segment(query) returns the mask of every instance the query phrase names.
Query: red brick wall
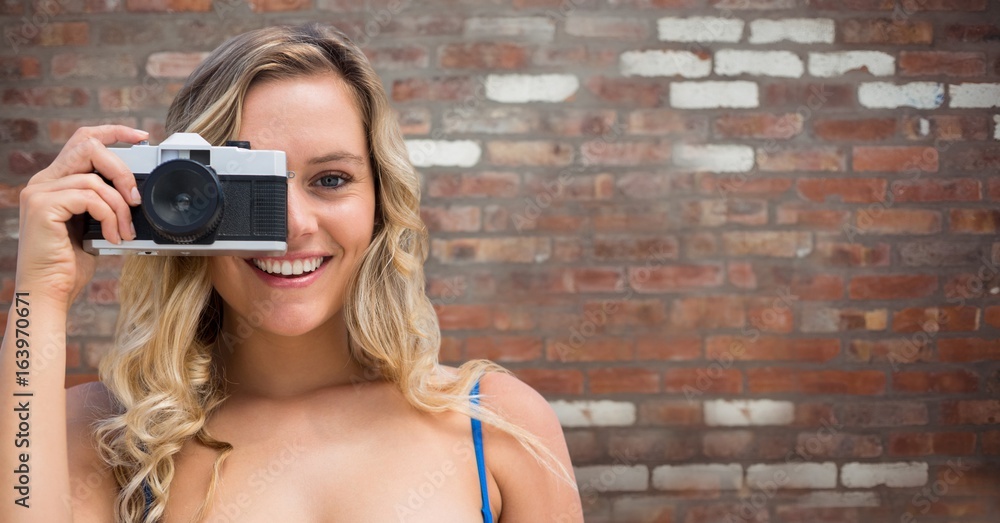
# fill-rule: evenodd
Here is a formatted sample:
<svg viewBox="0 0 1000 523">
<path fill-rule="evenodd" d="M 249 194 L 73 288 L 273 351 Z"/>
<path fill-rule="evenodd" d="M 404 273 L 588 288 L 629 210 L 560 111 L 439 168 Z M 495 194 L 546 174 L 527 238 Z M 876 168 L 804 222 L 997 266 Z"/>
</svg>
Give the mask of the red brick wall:
<svg viewBox="0 0 1000 523">
<path fill-rule="evenodd" d="M 264 24 L 318 19 L 335 22 L 362 43 L 386 82 L 424 181 L 424 216 L 434 238 L 427 273 L 444 332 L 443 360 L 493 357 L 548 396 L 563 420 L 584 495 L 588 521 L 996 522 L 1000 484 L 1000 246 L 995 237 L 1000 221 L 1000 3 L 986 0 L 492 0 L 369 1 L 365 10 L 345 0 L 263 0 L 252 7 L 239 0 L 10 0 L 3 3 L 0 120 L 0 253 L 4 302 L 12 298 L 19 188 L 80 124 L 113 121 L 150 129 L 161 139 L 165 107 L 189 70 L 224 37 Z M 89 380 L 114 328 L 117 259 L 109 257 L 72 314 L 68 383 Z"/>
</svg>

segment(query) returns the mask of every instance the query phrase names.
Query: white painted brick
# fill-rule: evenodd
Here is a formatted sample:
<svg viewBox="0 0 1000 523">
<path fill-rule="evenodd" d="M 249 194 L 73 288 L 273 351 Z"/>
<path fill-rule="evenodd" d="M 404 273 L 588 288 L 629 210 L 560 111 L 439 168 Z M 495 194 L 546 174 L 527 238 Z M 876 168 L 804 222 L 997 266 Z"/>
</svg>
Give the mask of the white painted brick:
<svg viewBox="0 0 1000 523">
<path fill-rule="evenodd" d="M 930 132 L 930 121 L 926 118 L 920 117 L 918 123 L 918 132 L 920 136 L 928 136 Z"/>
<path fill-rule="evenodd" d="M 794 78 L 801 77 L 804 71 L 804 66 L 802 61 L 796 54 L 789 51 L 750 51 L 729 49 L 717 51 L 715 55 L 715 73 L 722 76 L 737 76 L 743 74 Z"/>
<path fill-rule="evenodd" d="M 654 488 L 660 490 L 739 490 L 743 484 L 743 474 L 742 465 L 735 464 L 699 464 L 671 466 L 667 465 L 657 467 L 653 470 L 652 479 Z"/>
<path fill-rule="evenodd" d="M 755 82 L 747 81 L 734 81 L 728 82 L 707 81 L 703 82 L 671 82 L 670 87 L 670 103 L 672 107 L 683 109 L 725 108 L 754 108 L 759 106 L 759 88 Z"/>
<path fill-rule="evenodd" d="M 615 465 L 605 465 L 576 467 L 574 471 L 578 486 L 582 489 L 587 488 L 600 492 L 646 491 L 649 485 L 649 469 L 644 465 L 627 466 L 620 464 Z"/>
<path fill-rule="evenodd" d="M 881 505 L 878 495 L 874 492 L 824 492 L 812 492 L 798 499 L 796 504 L 805 507 L 877 507 Z"/>
<path fill-rule="evenodd" d="M 1000 115 L 993 115 L 994 127 L 994 134 L 993 136 L 995 140 L 1000 140 Z"/>
<path fill-rule="evenodd" d="M 743 20 L 732 18 L 710 17 L 689 17 L 685 18 L 673 17 L 666 17 L 658 19 L 658 32 L 660 41 L 689 42 L 723 42 L 736 43 L 741 39 L 745 23 Z"/>
<path fill-rule="evenodd" d="M 479 144 L 473 141 L 465 140 L 452 141 L 415 139 L 406 141 L 406 145 L 412 165 L 419 167 L 442 166 L 461 167 L 469 167 L 477 164 L 481 155 L 481 148 Z"/>
<path fill-rule="evenodd" d="M 794 420 L 794 403 L 787 401 L 765 400 L 718 400 L 706 401 L 703 406 L 705 424 L 711 426 L 738 426 L 761 425 L 788 425 Z"/>
<path fill-rule="evenodd" d="M 802 462 L 800 463 L 759 464 L 752 465 L 747 468 L 746 482 L 748 487 L 769 490 L 775 488 L 798 489 L 831 489 L 837 486 L 837 467 L 835 463 L 829 462 L 824 463 Z"/>
<path fill-rule="evenodd" d="M 536 75 L 514 74 L 500 75 L 492 74 L 487 76 L 485 88 L 487 98 L 491 100 L 506 103 L 549 102 L 561 102 L 575 94 L 579 87 L 579 81 L 576 76 L 567 74 L 546 74 Z"/>
<path fill-rule="evenodd" d="M 783 41 L 802 43 L 833 43 L 835 36 L 835 27 L 833 19 L 790 19 L 774 20 L 760 19 L 751 22 L 750 29 L 749 42 L 753 44 L 773 43 Z"/>
<path fill-rule="evenodd" d="M 633 425 L 636 420 L 636 408 L 634 403 L 629 402 L 605 400 L 593 401 L 572 401 L 558 400 L 550 403 L 563 427 L 612 426 L 620 426 Z"/>
<path fill-rule="evenodd" d="M 667 51 L 652 50 L 648 51 L 630 51 L 623 53 L 620 58 L 620 71 L 625 76 L 643 76 L 647 77 L 664 76 L 681 76 L 687 78 L 696 78 L 708 76 L 712 70 L 711 58 L 703 57 L 687 51 Z"/>
<path fill-rule="evenodd" d="M 944 99 L 944 88 L 943 84 L 931 82 L 915 82 L 899 85 L 886 82 L 870 82 L 861 84 L 858 89 L 858 98 L 861 105 L 870 108 L 888 108 L 911 107 L 919 109 L 930 109 L 940 107 Z"/>
<path fill-rule="evenodd" d="M 679 143 L 674 146 L 673 161 L 676 166 L 685 170 L 708 172 L 747 172 L 752 170 L 755 160 L 755 154 L 752 147 L 743 145 L 691 145 Z"/>
<path fill-rule="evenodd" d="M 880 485 L 896 488 L 920 487 L 926 484 L 928 480 L 928 465 L 924 462 L 901 463 L 848 463 L 843 465 L 841 469 L 841 481 L 844 486 L 850 488 L 870 488 Z"/>
<path fill-rule="evenodd" d="M 536 42 L 552 42 L 555 32 L 555 22 L 548 17 L 538 17 L 473 17 L 466 20 L 464 24 L 464 36 L 468 38 L 514 38 Z"/>
<path fill-rule="evenodd" d="M 950 107 L 955 108 L 985 108 L 1000 107 L 1000 84 L 974 83 L 966 83 L 964 84 L 955 84 L 949 85 Z"/>
<path fill-rule="evenodd" d="M 878 51 L 846 51 L 842 52 L 818 53 L 809 53 L 809 74 L 816 77 L 835 77 L 840 76 L 848 72 L 865 68 L 872 76 L 891 76 L 895 74 L 895 57 L 887 53 Z"/>
</svg>

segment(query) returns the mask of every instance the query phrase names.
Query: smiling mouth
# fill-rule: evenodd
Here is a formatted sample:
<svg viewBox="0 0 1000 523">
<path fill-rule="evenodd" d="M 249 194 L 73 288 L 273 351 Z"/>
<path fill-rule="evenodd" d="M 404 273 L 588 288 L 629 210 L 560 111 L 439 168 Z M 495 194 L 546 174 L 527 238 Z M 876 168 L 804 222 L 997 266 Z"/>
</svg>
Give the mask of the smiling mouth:
<svg viewBox="0 0 1000 523">
<path fill-rule="evenodd" d="M 327 261 L 332 257 L 329 256 L 325 257 L 318 257 L 298 259 L 293 261 L 267 260 L 252 258 L 246 261 L 259 270 L 272 276 L 296 277 L 311 273 L 317 270 Z"/>
</svg>

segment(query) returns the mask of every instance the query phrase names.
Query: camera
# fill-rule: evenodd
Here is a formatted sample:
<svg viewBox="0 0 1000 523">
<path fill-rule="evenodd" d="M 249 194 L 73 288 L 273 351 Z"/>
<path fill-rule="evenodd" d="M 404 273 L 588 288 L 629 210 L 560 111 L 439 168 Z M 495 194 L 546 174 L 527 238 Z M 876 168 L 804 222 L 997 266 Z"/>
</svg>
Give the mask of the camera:
<svg viewBox="0 0 1000 523">
<path fill-rule="evenodd" d="M 130 208 L 137 238 L 114 244 L 104 239 L 100 223 L 88 214 L 84 216 L 83 249 L 93 254 L 185 255 L 198 256 L 279 256 L 287 251 L 287 184 L 286 157 L 283 151 L 251 150 L 249 142 L 226 142 L 226 146 L 213 146 L 197 133 L 174 133 L 156 147 L 143 142 L 128 148 L 110 148 L 134 174 L 142 200 L 141 205 Z"/>
</svg>

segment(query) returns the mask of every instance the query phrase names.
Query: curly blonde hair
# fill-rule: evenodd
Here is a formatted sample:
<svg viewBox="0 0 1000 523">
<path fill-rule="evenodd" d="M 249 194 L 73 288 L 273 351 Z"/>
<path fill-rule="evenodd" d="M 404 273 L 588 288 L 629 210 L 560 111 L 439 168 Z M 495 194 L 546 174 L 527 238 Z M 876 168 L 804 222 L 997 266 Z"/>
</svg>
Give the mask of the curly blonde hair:
<svg viewBox="0 0 1000 523">
<path fill-rule="evenodd" d="M 426 260 L 427 232 L 419 214 L 419 180 L 410 163 L 404 143 L 381 82 L 361 50 L 337 30 L 314 24 L 295 27 L 270 27 L 242 34 L 221 45 L 193 72 L 167 112 L 167 132 L 197 132 L 215 146 L 238 136 L 245 94 L 255 82 L 334 72 L 346 81 L 358 107 L 369 142 L 370 158 L 376 181 L 375 225 L 372 241 L 347 286 L 343 312 L 349 335 L 351 356 L 370 374 L 395 384 L 411 405 L 424 412 L 456 411 L 482 420 L 516 437 L 539 462 L 572 484 L 571 475 L 536 437 L 486 407 L 469 405 L 469 391 L 485 372 L 504 370 L 487 360 L 469 361 L 453 373 L 442 372 L 438 362 L 440 333 L 435 312 L 426 294 L 422 263 Z M 223 462 L 234 447 L 211 436 L 205 428 L 209 415 L 225 401 L 225 390 L 219 370 L 213 363 L 213 349 L 220 340 L 222 301 L 210 282 L 207 257 L 126 257 L 120 282 L 120 310 L 114 346 L 101 363 L 99 376 L 115 400 L 115 413 L 97 423 L 96 436 L 101 457 L 110 465 L 120 489 L 115 504 L 115 520 L 153 523 L 163 516 L 174 473 L 174 456 L 191 437 L 218 451 L 209 488 L 196 518 L 201 521 L 210 507 Z"/>
</svg>

